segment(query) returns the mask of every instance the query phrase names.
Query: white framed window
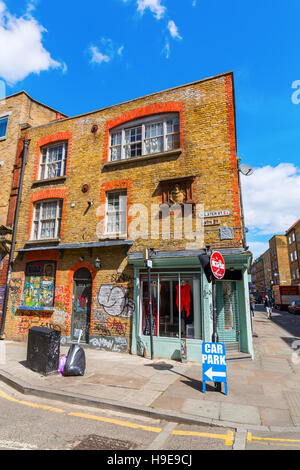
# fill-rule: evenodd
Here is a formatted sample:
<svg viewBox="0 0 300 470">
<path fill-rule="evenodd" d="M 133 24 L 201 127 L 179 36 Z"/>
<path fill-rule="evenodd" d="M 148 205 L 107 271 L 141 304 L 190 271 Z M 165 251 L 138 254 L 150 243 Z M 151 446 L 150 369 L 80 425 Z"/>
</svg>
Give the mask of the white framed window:
<svg viewBox="0 0 300 470">
<path fill-rule="evenodd" d="M 40 201 L 34 204 L 34 208 L 32 228 L 31 239 L 33 240 L 58 239 L 60 235 L 62 212 L 63 199 L 59 199 L 57 200 L 52 200 Z"/>
<path fill-rule="evenodd" d="M 110 191 L 106 193 L 106 208 L 105 227 L 105 231 L 107 235 L 118 236 L 127 236 L 127 191 Z"/>
<path fill-rule="evenodd" d="M 154 116 L 134 121 L 118 127 L 110 131 L 110 142 L 109 157 L 110 161 L 125 159 L 165 152 L 175 149 L 180 147 L 180 130 L 179 117 L 178 113 L 173 113 L 156 116 Z"/>
<path fill-rule="evenodd" d="M 66 165 L 68 146 L 68 142 L 60 142 L 52 145 L 47 145 L 41 149 L 41 156 L 39 172 L 39 180 L 49 179 L 66 175 Z"/>
<path fill-rule="evenodd" d="M 290 259 L 292 263 L 294 261 L 293 257 L 293 253 L 290 253 Z"/>
<path fill-rule="evenodd" d="M 297 252 L 295 249 L 294 254 L 294 259 L 297 260 L 298 259 L 297 256 Z"/>
<path fill-rule="evenodd" d="M 294 243 L 295 239 L 295 234 L 293 231 L 292 236 L 292 240 Z"/>
</svg>

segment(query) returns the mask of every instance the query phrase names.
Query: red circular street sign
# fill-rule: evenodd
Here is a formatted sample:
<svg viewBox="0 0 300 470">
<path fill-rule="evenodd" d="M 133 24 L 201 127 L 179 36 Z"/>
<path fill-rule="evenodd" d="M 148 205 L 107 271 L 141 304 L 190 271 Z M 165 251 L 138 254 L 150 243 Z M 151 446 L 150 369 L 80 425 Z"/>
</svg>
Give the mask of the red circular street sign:
<svg viewBox="0 0 300 470">
<path fill-rule="evenodd" d="M 225 262 L 223 257 L 219 252 L 215 251 L 211 256 L 210 263 L 211 269 L 214 276 L 219 280 L 223 278 L 225 274 Z"/>
</svg>

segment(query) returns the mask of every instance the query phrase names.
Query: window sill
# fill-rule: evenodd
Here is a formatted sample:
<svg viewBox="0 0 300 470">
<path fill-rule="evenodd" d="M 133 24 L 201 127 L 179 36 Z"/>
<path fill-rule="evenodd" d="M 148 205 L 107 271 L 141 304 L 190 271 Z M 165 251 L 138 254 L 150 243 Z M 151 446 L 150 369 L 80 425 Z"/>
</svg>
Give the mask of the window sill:
<svg viewBox="0 0 300 470">
<path fill-rule="evenodd" d="M 7 140 L 7 137 L 6 136 L 2 136 L 1 138 L 0 136 L 0 142 L 3 141 Z"/>
<path fill-rule="evenodd" d="M 153 154 L 146 155 L 138 157 L 134 157 L 125 159 L 118 160 L 105 162 L 104 164 L 104 168 L 107 167 L 111 167 L 124 165 L 128 165 L 132 163 L 148 161 L 163 158 L 168 159 L 166 158 L 178 156 L 182 153 L 182 149 L 178 148 L 170 151 Z"/>
<path fill-rule="evenodd" d="M 32 187 L 43 185 L 59 183 L 59 182 L 63 182 L 68 178 L 65 176 L 61 176 L 59 177 L 51 178 L 39 180 L 37 180 L 32 183 Z"/>
<path fill-rule="evenodd" d="M 56 239 L 50 239 L 34 240 L 30 240 L 26 242 L 26 245 L 42 245 L 53 244 L 58 244 L 61 240 L 58 238 L 54 238 Z"/>
<path fill-rule="evenodd" d="M 24 306 L 20 305 L 22 306 L 18 306 L 16 310 L 19 311 L 26 311 L 43 312 L 52 312 L 56 309 L 53 307 L 36 307 Z"/>
</svg>

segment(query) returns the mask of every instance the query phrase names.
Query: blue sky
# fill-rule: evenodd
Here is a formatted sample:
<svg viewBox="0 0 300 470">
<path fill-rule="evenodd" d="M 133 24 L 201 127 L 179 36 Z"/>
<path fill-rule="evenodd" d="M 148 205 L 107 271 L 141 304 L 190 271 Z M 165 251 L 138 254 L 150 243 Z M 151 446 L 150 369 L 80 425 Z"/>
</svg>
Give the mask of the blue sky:
<svg viewBox="0 0 300 470">
<path fill-rule="evenodd" d="M 81 3 L 68 0 L 0 0 L 0 76 L 6 83 L 6 93 L 11 94 L 24 89 L 33 97 L 69 115 L 79 114 L 217 74 L 233 70 L 235 75 L 238 149 L 239 158 L 257 169 L 253 176 L 243 179 L 245 209 L 249 243 L 256 255 L 267 247 L 266 242 L 274 233 L 282 233 L 299 217 L 300 181 L 300 105 L 292 102 L 293 82 L 300 80 L 299 59 L 299 26 L 300 0 L 289 0 L 288 4 L 280 0 L 162 0 L 87 0 Z"/>
</svg>

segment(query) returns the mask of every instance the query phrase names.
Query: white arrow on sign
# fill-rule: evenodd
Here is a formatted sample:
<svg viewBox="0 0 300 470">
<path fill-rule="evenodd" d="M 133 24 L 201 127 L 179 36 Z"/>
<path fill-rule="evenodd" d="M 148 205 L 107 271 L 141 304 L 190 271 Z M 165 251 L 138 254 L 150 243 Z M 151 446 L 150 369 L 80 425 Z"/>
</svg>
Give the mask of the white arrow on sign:
<svg viewBox="0 0 300 470">
<path fill-rule="evenodd" d="M 226 373 L 224 372 L 213 372 L 212 367 L 205 372 L 206 377 L 207 375 L 212 382 L 213 378 L 214 377 L 226 377 Z"/>
</svg>

